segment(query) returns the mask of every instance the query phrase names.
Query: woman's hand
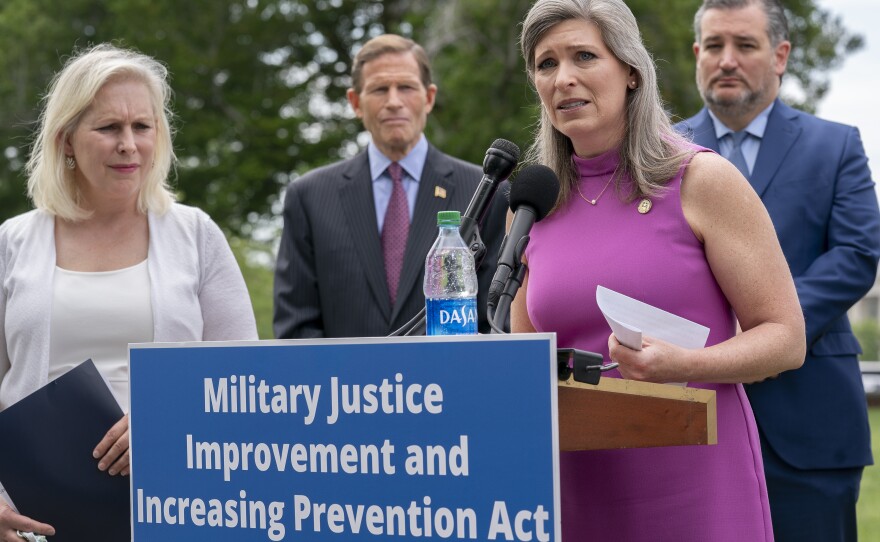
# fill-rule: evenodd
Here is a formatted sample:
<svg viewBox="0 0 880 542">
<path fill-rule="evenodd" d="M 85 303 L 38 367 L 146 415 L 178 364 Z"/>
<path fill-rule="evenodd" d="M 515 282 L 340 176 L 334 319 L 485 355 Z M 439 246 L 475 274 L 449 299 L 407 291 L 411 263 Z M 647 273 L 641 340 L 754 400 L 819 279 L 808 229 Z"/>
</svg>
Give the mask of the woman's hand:
<svg viewBox="0 0 880 542">
<path fill-rule="evenodd" d="M 111 475 L 121 474 L 126 477 L 130 472 L 129 443 L 129 419 L 127 414 L 114 424 L 97 446 L 93 452 L 93 457 L 98 460 L 98 470 L 106 471 Z"/>
<path fill-rule="evenodd" d="M 634 350 L 621 344 L 612 333 L 608 338 L 610 360 L 619 364 L 618 369 L 622 377 L 626 379 L 659 383 L 676 382 L 689 380 L 681 373 L 684 366 L 682 362 L 687 350 L 663 341 L 649 337 L 642 337 L 642 350 Z"/>
<path fill-rule="evenodd" d="M 0 542 L 21 542 L 22 539 L 16 534 L 16 531 L 31 532 L 51 536 L 55 534 L 55 529 L 50 525 L 38 522 L 32 519 L 17 513 L 10 508 L 7 503 L 0 497 Z"/>
</svg>

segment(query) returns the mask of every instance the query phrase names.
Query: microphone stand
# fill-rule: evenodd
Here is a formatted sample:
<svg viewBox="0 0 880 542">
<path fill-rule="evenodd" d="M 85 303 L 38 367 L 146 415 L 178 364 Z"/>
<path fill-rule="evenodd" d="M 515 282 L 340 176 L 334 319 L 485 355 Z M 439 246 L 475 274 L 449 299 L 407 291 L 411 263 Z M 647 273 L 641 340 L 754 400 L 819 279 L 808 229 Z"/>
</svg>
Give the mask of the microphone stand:
<svg viewBox="0 0 880 542">
<path fill-rule="evenodd" d="M 499 295 L 497 300 L 489 299 L 487 310 L 487 318 L 492 329 L 492 334 L 508 334 L 503 329 L 499 322 L 503 323 L 507 321 L 511 304 L 525 277 L 527 270 L 527 265 L 519 261 L 514 264 L 515 266 L 507 280 L 502 291 Z"/>
<path fill-rule="evenodd" d="M 600 354 L 572 348 L 557 348 L 557 375 L 559 380 L 566 381 L 573 375 L 575 381 L 595 385 L 599 383 L 601 373 L 618 367 L 618 363 L 603 364 L 604 360 Z M 512 301 L 521 285 L 527 271 L 527 264 L 517 261 L 497 301 L 497 310 L 495 300 L 489 299 L 487 310 L 487 315 L 493 334 L 507 334 L 497 323 L 506 321 Z"/>
</svg>

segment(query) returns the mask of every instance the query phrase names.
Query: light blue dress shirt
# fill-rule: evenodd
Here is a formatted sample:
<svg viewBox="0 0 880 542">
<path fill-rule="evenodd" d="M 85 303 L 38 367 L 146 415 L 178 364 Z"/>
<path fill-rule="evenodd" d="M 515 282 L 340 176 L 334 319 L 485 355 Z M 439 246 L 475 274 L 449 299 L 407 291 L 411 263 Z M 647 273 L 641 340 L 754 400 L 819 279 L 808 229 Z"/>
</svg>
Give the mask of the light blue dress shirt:
<svg viewBox="0 0 880 542">
<path fill-rule="evenodd" d="M 765 132 L 768 119 L 773 107 L 773 102 L 767 108 L 757 115 L 745 129 L 748 135 L 743 141 L 740 148 L 749 170 L 749 175 L 753 172 L 758 152 L 759 152 L 761 141 Z M 711 110 L 707 110 L 713 122 L 715 130 L 715 134 L 719 142 L 719 150 L 721 155 L 727 157 L 731 154 L 733 143 L 731 138 L 723 137 L 734 131 L 725 125 L 713 114 Z"/>
<path fill-rule="evenodd" d="M 385 156 L 371 141 L 368 146 L 367 150 L 370 167 L 377 222 L 380 236 L 383 228 L 385 215 L 390 199 L 393 187 L 393 182 L 386 168 L 391 164 L 392 160 Z M 419 141 L 410 152 L 399 162 L 403 170 L 402 184 L 406 192 L 409 210 L 410 223 L 412 220 L 419 184 L 427 155 L 428 145 L 426 138 L 423 134 Z"/>
</svg>

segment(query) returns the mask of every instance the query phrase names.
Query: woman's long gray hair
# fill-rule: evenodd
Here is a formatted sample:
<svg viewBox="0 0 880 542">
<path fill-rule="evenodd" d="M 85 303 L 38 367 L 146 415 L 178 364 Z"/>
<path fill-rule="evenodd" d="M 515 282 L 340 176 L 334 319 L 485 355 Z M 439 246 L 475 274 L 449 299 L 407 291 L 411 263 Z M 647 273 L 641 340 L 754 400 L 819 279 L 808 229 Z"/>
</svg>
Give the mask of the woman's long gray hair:
<svg viewBox="0 0 880 542">
<path fill-rule="evenodd" d="M 538 0 L 529 11 L 523 23 L 520 42 L 530 81 L 534 84 L 536 47 L 549 30 L 561 22 L 574 19 L 585 20 L 597 26 L 608 49 L 620 60 L 632 68 L 637 76 L 637 89 L 628 89 L 624 138 L 620 147 L 620 164 L 616 173 L 616 186 L 618 193 L 629 200 L 658 193 L 680 168 L 684 159 L 691 154 L 686 140 L 673 129 L 662 102 L 657 85 L 656 69 L 652 57 L 643 44 L 635 17 L 622 0 Z M 556 208 L 568 200 L 579 179 L 572 157 L 574 153 L 572 142 L 552 125 L 547 112 L 543 106 L 535 140 L 526 153 L 526 161 L 545 164 L 559 175 L 561 189 Z M 621 180 L 630 177 L 633 182 L 628 194 L 622 194 Z"/>
</svg>

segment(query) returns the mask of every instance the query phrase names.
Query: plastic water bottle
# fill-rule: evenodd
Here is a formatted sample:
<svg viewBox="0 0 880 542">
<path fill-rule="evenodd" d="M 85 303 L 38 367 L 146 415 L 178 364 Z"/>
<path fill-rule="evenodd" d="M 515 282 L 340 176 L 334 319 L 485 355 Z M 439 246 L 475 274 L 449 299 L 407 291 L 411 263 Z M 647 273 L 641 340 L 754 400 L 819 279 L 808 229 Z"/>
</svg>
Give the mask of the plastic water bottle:
<svg viewBox="0 0 880 542">
<path fill-rule="evenodd" d="M 478 330 L 478 316 L 476 303 L 477 281 L 474 258 L 459 232 L 461 219 L 459 211 L 439 211 L 438 218 L 439 234 L 426 258 L 424 285 L 424 292 L 426 300 L 426 335 L 451 335 L 476 334 Z"/>
</svg>

